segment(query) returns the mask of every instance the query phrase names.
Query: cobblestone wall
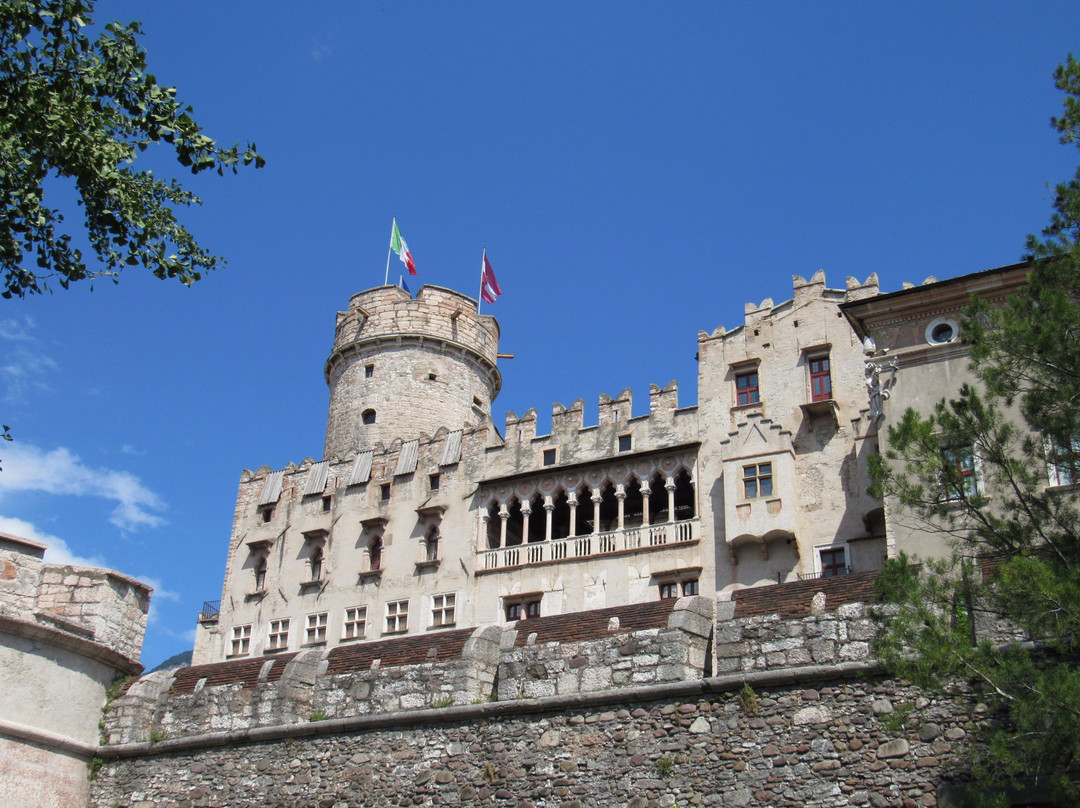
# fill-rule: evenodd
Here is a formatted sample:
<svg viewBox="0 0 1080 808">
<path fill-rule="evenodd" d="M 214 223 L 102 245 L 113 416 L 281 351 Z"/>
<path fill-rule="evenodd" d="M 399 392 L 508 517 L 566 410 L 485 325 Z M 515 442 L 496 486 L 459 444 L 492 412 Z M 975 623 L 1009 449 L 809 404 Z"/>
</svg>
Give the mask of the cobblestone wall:
<svg viewBox="0 0 1080 808">
<path fill-rule="evenodd" d="M 843 806 L 937 806 L 941 782 L 975 722 L 964 703 L 929 701 L 897 682 L 846 679 L 835 668 L 833 678 L 780 686 L 766 684 L 771 672 L 749 674 L 754 690 L 742 689 L 738 676 L 682 685 L 683 694 L 663 693 L 664 686 L 624 692 L 623 701 L 587 704 L 564 698 L 463 707 L 400 716 L 397 723 L 347 729 L 308 724 L 310 731 L 327 730 L 326 735 L 186 750 L 169 741 L 141 749 L 141 757 L 107 760 L 92 788 L 90 808 L 201 808 L 205 806 L 321 806 L 326 807 L 439 805 L 546 806 L 742 806 L 759 805 L 828 808 Z"/>
<path fill-rule="evenodd" d="M 779 614 L 757 615 L 743 618 L 723 619 L 734 611 L 734 603 L 721 603 L 715 638 L 716 673 L 787 668 L 865 660 L 870 657 L 870 641 L 874 633 L 874 623 L 863 603 L 851 603 L 838 606 L 834 612 L 824 612 L 821 597 L 822 608 L 805 618 L 783 619 Z"/>
</svg>

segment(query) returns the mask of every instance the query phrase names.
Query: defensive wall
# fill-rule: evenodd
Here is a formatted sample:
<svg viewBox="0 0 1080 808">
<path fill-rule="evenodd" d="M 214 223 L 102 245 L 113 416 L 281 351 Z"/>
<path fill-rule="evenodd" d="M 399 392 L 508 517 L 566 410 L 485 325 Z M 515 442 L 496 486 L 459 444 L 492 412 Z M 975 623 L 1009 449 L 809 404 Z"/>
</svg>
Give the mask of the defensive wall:
<svg viewBox="0 0 1080 808">
<path fill-rule="evenodd" d="M 827 806 L 937 806 L 950 787 L 954 761 L 986 710 L 961 699 L 927 699 L 905 683 L 888 680 L 870 656 L 872 574 L 742 589 L 729 602 L 693 597 L 524 620 L 513 623 L 199 666 L 142 677 L 110 705 L 103 727 L 110 743 L 97 750 L 104 763 L 90 787 L 93 807 L 324 805 L 328 808 L 368 805 L 624 806 L 720 805 Z"/>
</svg>

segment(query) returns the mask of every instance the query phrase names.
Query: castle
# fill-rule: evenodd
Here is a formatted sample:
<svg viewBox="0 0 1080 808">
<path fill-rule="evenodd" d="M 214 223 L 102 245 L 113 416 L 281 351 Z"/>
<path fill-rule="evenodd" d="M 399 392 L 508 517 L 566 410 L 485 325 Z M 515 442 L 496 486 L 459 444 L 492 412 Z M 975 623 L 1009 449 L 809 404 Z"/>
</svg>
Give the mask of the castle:
<svg viewBox="0 0 1080 808">
<path fill-rule="evenodd" d="M 793 299 L 747 306 L 744 325 L 698 335 L 700 406 L 679 408 L 677 385 L 652 386 L 647 416 L 632 417 L 631 391 L 600 399 L 598 424 L 584 426 L 582 401 L 553 407 L 551 434 L 536 435 L 536 412 L 508 415 L 501 435 L 490 414 L 502 381 L 497 364 L 499 329 L 494 317 L 477 314 L 476 302 L 450 290 L 425 285 L 414 298 L 396 286 L 357 293 L 337 316 L 333 348 L 324 368 L 330 396 L 324 456 L 274 471 L 266 467 L 242 474 L 220 605 L 211 604 L 200 617 L 193 663 L 198 664 L 547 616 L 694 595 L 715 599 L 742 587 L 877 569 L 887 553 L 882 504 L 867 494 L 866 457 L 876 450 L 876 419 L 869 418 L 863 346 L 839 306 L 878 295 L 876 277 L 834 291 L 820 271 L 811 280 L 795 277 Z"/>
<path fill-rule="evenodd" d="M 699 334 L 699 405 L 679 407 L 677 386 L 651 387 L 649 415 L 633 417 L 629 391 L 601 399 L 597 425 L 584 426 L 582 402 L 554 406 L 550 435 L 536 435 L 536 411 L 508 415 L 501 435 L 490 415 L 500 384 L 497 323 L 462 294 L 427 285 L 414 297 L 393 286 L 360 292 L 339 315 L 326 372 L 330 403 L 323 459 L 242 473 L 221 599 L 201 610 L 193 666 L 134 678 L 110 693 L 96 746 L 92 737 L 109 677 L 134 671 L 149 592 L 114 572 L 41 566 L 39 547 L 7 536 L 0 590 L 3 617 L 37 604 L 33 620 L 3 619 L 4 682 L 32 692 L 20 673 L 28 660 L 46 673 L 47 689 L 81 677 L 88 657 L 98 665 L 63 723 L 28 696 L 22 718 L 0 722 L 0 737 L 14 766 L 0 769 L 0 791 L 10 803 L 60 806 L 460 804 L 661 805 L 937 806 L 947 793 L 951 763 L 984 716 L 958 699 L 925 700 L 906 683 L 888 680 L 870 654 L 872 580 L 885 559 L 902 551 L 925 558 L 945 552 L 941 538 L 905 522 L 892 505 L 868 494 L 868 459 L 887 444 L 886 426 L 909 406 L 924 412 L 971 377 L 959 332 L 960 312 L 972 294 L 998 303 L 1023 285 L 1028 267 L 1016 265 L 881 294 L 875 276 L 830 290 L 822 273 L 794 280 L 791 300 L 747 305 L 743 325 Z M 53 793 L 36 774 L 48 767 L 65 774 L 66 791 Z M 54 653 L 23 638 L 46 639 L 69 654 L 52 671 Z M 94 782 L 77 785 L 79 761 L 90 761 Z M 887 720 L 896 709 L 919 723 Z M 972 457 L 971 485 L 983 485 Z M 1049 468 L 1050 486 L 1065 479 Z"/>
</svg>

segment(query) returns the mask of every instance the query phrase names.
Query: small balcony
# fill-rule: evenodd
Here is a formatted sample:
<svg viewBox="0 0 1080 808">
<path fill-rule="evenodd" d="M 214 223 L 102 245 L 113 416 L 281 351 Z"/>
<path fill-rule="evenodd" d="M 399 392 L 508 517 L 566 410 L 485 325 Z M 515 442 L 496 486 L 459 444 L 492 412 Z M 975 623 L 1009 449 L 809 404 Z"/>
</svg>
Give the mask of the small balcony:
<svg viewBox="0 0 1080 808">
<path fill-rule="evenodd" d="M 514 567 L 556 563 L 579 559 L 623 553 L 657 550 L 673 545 L 695 542 L 700 538 L 700 521 L 696 518 L 685 520 L 545 541 L 527 543 L 479 552 L 478 573 Z"/>
<path fill-rule="evenodd" d="M 198 619 L 200 623 L 204 623 L 217 622 L 220 614 L 220 600 L 213 601 L 205 601 L 199 613 Z"/>
</svg>

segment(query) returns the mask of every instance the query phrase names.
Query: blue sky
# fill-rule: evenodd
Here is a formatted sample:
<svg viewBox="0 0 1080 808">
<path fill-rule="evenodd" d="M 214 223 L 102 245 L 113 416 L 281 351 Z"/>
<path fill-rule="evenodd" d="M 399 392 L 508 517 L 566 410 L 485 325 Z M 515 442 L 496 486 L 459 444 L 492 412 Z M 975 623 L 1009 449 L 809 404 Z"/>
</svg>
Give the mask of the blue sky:
<svg viewBox="0 0 1080 808">
<path fill-rule="evenodd" d="M 1062 102 L 1050 76 L 1067 53 L 1080 51 L 1080 3 L 329 2 L 303 8 L 285 2 L 167 3 L 99 0 L 95 18 L 142 19 L 151 70 L 192 105 L 207 133 L 223 142 L 254 140 L 269 162 L 264 170 L 184 180 L 205 202 L 182 216 L 203 244 L 230 263 L 190 289 L 128 272 L 117 286 L 105 281 L 27 300 L 0 301 L 0 416 L 17 440 L 0 448 L 0 529 L 48 542 L 54 559 L 87 559 L 151 581 L 158 590 L 142 659 L 149 666 L 189 646 L 201 601 L 218 599 L 240 470 L 321 455 L 328 395 L 321 371 L 333 338 L 334 315 L 354 292 L 383 283 L 392 216 L 396 218 L 420 268 L 417 280 L 476 294 L 481 250 L 486 247 L 505 294 L 489 311 L 501 321 L 504 388 L 493 408 L 497 419 L 535 407 L 545 431 L 553 402 L 586 401 L 586 422 L 595 422 L 597 396 L 633 388 L 636 413 L 648 410 L 648 384 L 679 380 L 681 404 L 696 403 L 696 332 L 741 324 L 744 303 L 791 296 L 791 277 L 825 270 L 830 287 L 877 272 L 884 289 L 1013 263 L 1049 216 L 1052 184 L 1073 174 L 1078 153 L 1058 144 L 1048 122 Z M 174 171 L 163 155 L 147 157 L 158 173 Z"/>
</svg>

